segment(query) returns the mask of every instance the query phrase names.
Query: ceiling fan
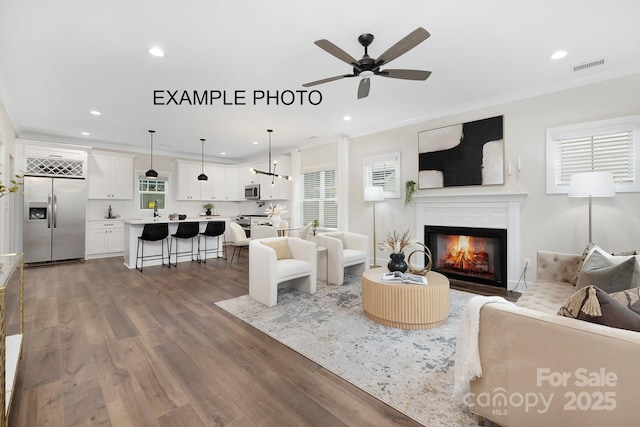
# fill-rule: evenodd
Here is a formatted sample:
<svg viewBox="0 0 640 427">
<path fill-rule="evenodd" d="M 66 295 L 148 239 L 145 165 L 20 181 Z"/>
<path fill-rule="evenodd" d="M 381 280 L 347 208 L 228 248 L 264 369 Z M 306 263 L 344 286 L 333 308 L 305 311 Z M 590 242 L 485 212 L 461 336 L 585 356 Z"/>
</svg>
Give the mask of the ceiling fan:
<svg viewBox="0 0 640 427">
<path fill-rule="evenodd" d="M 366 33 L 359 36 L 358 41 L 364 48 L 364 55 L 359 61 L 326 39 L 317 40 L 315 44 L 330 54 L 347 63 L 353 67 L 353 73 L 331 77 L 303 84 L 305 88 L 349 77 L 361 77 L 357 97 L 360 99 L 368 96 L 370 87 L 370 76 L 377 75 L 384 77 L 411 80 L 425 80 L 431 75 L 430 71 L 402 69 L 389 69 L 381 70 L 380 68 L 407 52 L 428 38 L 430 34 L 422 26 L 413 31 L 388 49 L 377 59 L 368 56 L 368 46 L 374 41 L 374 35 Z"/>
</svg>

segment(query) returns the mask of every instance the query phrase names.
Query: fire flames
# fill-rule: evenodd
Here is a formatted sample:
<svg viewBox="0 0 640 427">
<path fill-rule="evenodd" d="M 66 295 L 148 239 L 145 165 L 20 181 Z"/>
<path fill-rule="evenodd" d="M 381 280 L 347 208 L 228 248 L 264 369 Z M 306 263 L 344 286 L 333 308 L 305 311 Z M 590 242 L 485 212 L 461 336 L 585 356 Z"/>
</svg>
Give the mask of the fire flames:
<svg viewBox="0 0 640 427">
<path fill-rule="evenodd" d="M 440 259 L 440 266 L 451 270 L 460 271 L 469 274 L 481 274 L 492 273 L 492 267 L 489 261 L 489 256 L 485 249 L 485 239 L 461 235 L 459 236 L 447 236 L 447 249 Z"/>
</svg>

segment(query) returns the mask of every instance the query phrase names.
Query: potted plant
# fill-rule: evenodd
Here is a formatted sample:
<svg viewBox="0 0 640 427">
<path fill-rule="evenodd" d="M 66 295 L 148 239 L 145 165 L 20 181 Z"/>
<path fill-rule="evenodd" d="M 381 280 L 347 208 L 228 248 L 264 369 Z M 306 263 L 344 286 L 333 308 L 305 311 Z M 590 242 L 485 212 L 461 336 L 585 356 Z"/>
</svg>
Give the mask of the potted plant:
<svg viewBox="0 0 640 427">
<path fill-rule="evenodd" d="M 317 229 L 319 226 L 319 221 L 318 219 L 314 219 L 312 222 L 312 232 L 313 236 L 316 236 L 317 230 Z"/>
<path fill-rule="evenodd" d="M 413 203 L 413 195 L 416 191 L 416 182 L 412 180 L 408 180 L 405 184 L 405 206 L 406 206 Z"/>
<path fill-rule="evenodd" d="M 266 209 L 265 212 L 271 220 L 272 226 L 278 228 L 281 220 L 281 214 L 287 213 L 286 206 L 278 204 L 274 207 L 273 204 L 270 204 L 270 208 Z"/>
<path fill-rule="evenodd" d="M 15 179 L 11 179 L 8 186 L 4 184 L 0 178 L 0 198 L 8 194 L 17 192 L 23 184 L 23 175 L 15 175 Z M 0 172 L 0 175 L 2 175 L 2 172 Z"/>
<path fill-rule="evenodd" d="M 407 270 L 408 266 L 405 260 L 404 252 L 407 247 L 416 244 L 416 240 L 411 238 L 409 230 L 407 230 L 401 234 L 398 231 L 394 230 L 392 232 L 388 232 L 386 237 L 380 244 L 379 249 L 390 251 L 390 259 L 391 259 L 387 265 L 388 271 L 400 271 L 404 273 Z"/>
<path fill-rule="evenodd" d="M 213 203 L 207 203 L 202 206 L 206 209 L 206 215 L 208 216 L 212 215 L 211 209 L 215 208 Z"/>
</svg>

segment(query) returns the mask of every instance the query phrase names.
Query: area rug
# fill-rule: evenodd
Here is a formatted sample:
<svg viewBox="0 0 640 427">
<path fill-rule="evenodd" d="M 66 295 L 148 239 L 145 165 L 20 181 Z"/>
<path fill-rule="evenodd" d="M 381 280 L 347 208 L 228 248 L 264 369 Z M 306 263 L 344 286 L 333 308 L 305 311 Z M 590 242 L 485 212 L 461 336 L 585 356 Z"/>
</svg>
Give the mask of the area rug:
<svg viewBox="0 0 640 427">
<path fill-rule="evenodd" d="M 383 326 L 368 319 L 361 308 L 360 277 L 347 275 L 345 286 L 332 286 L 319 282 L 316 294 L 312 295 L 290 289 L 280 289 L 278 296 L 278 304 L 270 308 L 254 301 L 247 295 L 219 302 L 218 306 L 379 399 L 426 426 L 445 426 L 449 427 L 476 426 L 475 417 L 465 408 L 451 398 L 454 384 L 454 357 L 456 336 L 462 310 L 473 294 L 450 289 L 450 314 L 445 324 L 435 329 L 418 331 L 404 330 Z"/>
</svg>

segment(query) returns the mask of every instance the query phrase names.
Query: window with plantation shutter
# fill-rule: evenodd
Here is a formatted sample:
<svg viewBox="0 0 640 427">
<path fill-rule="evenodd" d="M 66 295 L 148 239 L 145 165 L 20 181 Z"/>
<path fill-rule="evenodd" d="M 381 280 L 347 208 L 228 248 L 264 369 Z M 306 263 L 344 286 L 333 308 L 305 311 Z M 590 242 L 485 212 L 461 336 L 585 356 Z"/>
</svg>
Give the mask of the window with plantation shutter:
<svg viewBox="0 0 640 427">
<path fill-rule="evenodd" d="M 364 187 L 377 186 L 384 187 L 384 198 L 400 198 L 400 153 L 393 153 L 393 154 L 364 158 Z"/>
<path fill-rule="evenodd" d="M 318 218 L 321 228 L 338 228 L 337 182 L 337 169 L 306 173 L 304 174 L 303 195 L 303 224 L 305 224 Z"/>
<path fill-rule="evenodd" d="M 616 192 L 640 191 L 640 187 L 637 182 L 639 174 L 640 142 L 639 134 L 640 124 L 640 116 L 635 116 L 551 129 L 547 130 L 547 193 L 567 193 L 572 174 L 593 171 L 605 171 L 612 172 L 616 186 Z"/>
</svg>

